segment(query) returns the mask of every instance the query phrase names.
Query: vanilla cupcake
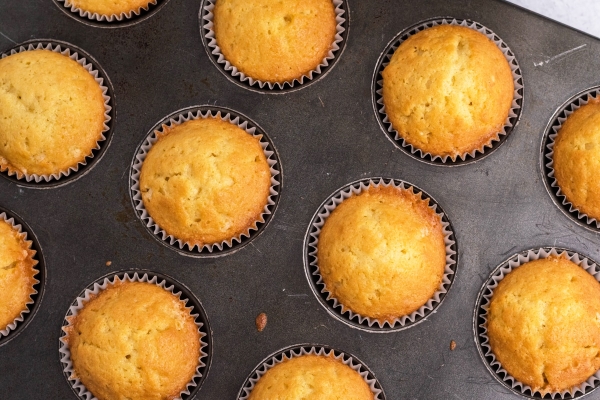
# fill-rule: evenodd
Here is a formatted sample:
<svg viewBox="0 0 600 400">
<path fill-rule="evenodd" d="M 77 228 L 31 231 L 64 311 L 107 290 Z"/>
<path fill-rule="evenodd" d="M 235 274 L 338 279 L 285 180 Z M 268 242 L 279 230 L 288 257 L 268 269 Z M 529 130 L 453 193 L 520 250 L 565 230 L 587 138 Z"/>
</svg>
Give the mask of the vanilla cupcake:
<svg viewBox="0 0 600 400">
<path fill-rule="evenodd" d="M 219 118 L 207 117 L 192 120 L 164 129 L 150 149 L 142 165 L 139 183 L 143 205 L 154 222 L 168 234 L 189 245 L 189 247 L 217 244 L 248 233 L 250 229 L 256 229 L 269 199 L 271 183 L 271 171 L 259 138 L 249 134 L 238 126 Z"/>
<path fill-rule="evenodd" d="M 326 291 L 342 305 L 344 310 L 350 310 L 356 314 L 383 322 L 392 323 L 399 318 L 413 313 L 426 304 L 441 287 L 446 265 L 445 235 L 440 217 L 429 207 L 428 202 L 410 190 L 393 187 L 371 187 L 341 202 L 326 219 L 318 238 L 317 248 L 318 266 Z"/>
<path fill-rule="evenodd" d="M 150 4 L 156 4 L 156 0 L 68 0 L 70 5 L 80 10 L 89 12 L 91 14 L 97 14 L 100 16 L 111 16 L 115 15 L 119 16 L 123 14 L 130 14 L 134 12 L 139 14 L 142 8 L 147 9 Z"/>
<path fill-rule="evenodd" d="M 197 325 L 182 300 L 156 284 L 141 282 L 118 281 L 91 298 L 75 316 L 70 318 L 65 341 L 68 345 L 75 377 L 99 400 L 141 399 L 172 399 L 180 396 L 195 375 L 201 353 L 200 336 Z"/>
<path fill-rule="evenodd" d="M 454 160 L 458 157 L 484 148 L 498 138 L 510 112 L 514 94 L 514 82 L 510 65 L 501 50 L 483 34 L 467 27 L 452 25 L 438 25 L 413 34 L 397 48 L 383 72 L 382 95 L 386 113 L 394 130 L 410 145 L 433 157 L 449 157 Z"/>
<path fill-rule="evenodd" d="M 281 83 L 298 79 L 316 69 L 328 55 L 334 44 L 337 24 L 335 9 L 332 0 L 287 0 L 275 2 L 268 0 L 217 0 L 213 12 L 214 33 L 217 44 L 226 60 L 244 74 L 256 80 L 271 83 Z"/>
<path fill-rule="evenodd" d="M 0 60 L 0 170 L 15 174 L 19 177 L 33 175 L 47 176 L 66 173 L 90 156 L 102 137 L 105 119 L 105 102 L 101 88 L 92 75 L 77 62 L 65 55 L 53 51 L 40 49 L 12 54 Z"/>
<path fill-rule="evenodd" d="M 250 393 L 248 400 L 304 399 L 335 400 L 342 399 L 365 400 L 374 400 L 374 395 L 370 387 L 359 373 L 331 355 L 316 355 L 308 354 L 287 359 L 271 368 L 259 379 Z"/>
<path fill-rule="evenodd" d="M 566 197 L 567 201 L 573 204 L 576 209 L 594 219 L 600 220 L 600 100 L 592 98 L 589 102 L 570 114 L 558 132 L 555 139 L 553 159 L 554 176 L 561 191 Z"/>
<path fill-rule="evenodd" d="M 13 323 L 23 312 L 27 310 L 29 304 L 32 302 L 31 297 L 36 291 L 33 286 L 38 282 L 35 278 L 37 272 L 34 267 L 38 263 L 33 257 L 34 253 L 31 249 L 29 243 L 25 241 L 24 236 L 8 222 L 0 218 L 0 331 L 5 330 L 9 324 Z"/>
<path fill-rule="evenodd" d="M 533 393 L 538 392 L 542 395 L 567 391 L 582 384 L 600 368 L 600 284 L 591 274 L 564 256 L 551 256 L 528 262 L 512 270 L 500 281 L 491 298 L 487 316 L 487 333 L 491 350 L 496 359 L 511 377 L 531 387 Z"/>
</svg>

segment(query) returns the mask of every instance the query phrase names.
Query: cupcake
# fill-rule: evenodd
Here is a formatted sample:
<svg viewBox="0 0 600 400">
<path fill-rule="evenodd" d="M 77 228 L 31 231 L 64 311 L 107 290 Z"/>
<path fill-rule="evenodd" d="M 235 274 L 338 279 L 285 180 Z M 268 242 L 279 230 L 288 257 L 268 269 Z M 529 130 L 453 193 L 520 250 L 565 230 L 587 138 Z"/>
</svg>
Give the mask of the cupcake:
<svg viewBox="0 0 600 400">
<path fill-rule="evenodd" d="M 298 79 L 316 69 L 332 50 L 335 39 L 337 23 L 335 9 L 332 0 L 287 0 L 275 2 L 270 0 L 217 0 L 213 12 L 214 36 L 223 56 L 239 71 L 255 80 L 272 83 L 282 83 Z"/>
<path fill-rule="evenodd" d="M 97 14 L 100 16 L 119 16 L 123 14 L 129 15 L 133 12 L 139 14 L 142 8 L 147 9 L 150 4 L 156 4 L 156 0 L 77 0 L 66 0 L 70 3 L 68 5 L 76 9 L 93 14 Z"/>
<path fill-rule="evenodd" d="M 28 304 L 32 303 L 31 297 L 35 292 L 34 286 L 37 282 L 34 276 L 38 273 L 33 267 L 38 263 L 33 257 L 35 253 L 30 249 L 30 245 L 22 234 L 9 223 L 3 219 L 0 219 L 0 331 L 4 330 L 20 316 L 22 312 L 27 310 Z"/>
<path fill-rule="evenodd" d="M 269 201 L 271 182 L 271 171 L 259 139 L 235 125 L 220 118 L 207 117 L 192 120 L 165 128 L 149 151 L 142 165 L 139 183 L 143 204 L 149 215 L 162 230 L 185 243 L 190 247 L 217 244 L 248 233 L 250 229 L 257 229 L 257 223 L 262 221 L 262 215 Z"/>
<path fill-rule="evenodd" d="M 88 390 L 99 400 L 118 399 L 170 399 L 179 397 L 194 376 L 199 363 L 200 351 L 200 334 L 193 318 L 182 301 L 166 290 L 155 284 L 142 282 L 118 281 L 91 298 L 75 316 L 70 318 L 65 341 L 68 345 L 74 374 Z"/>
<path fill-rule="evenodd" d="M 589 273 L 563 255 L 550 255 L 549 257 L 528 262 L 512 270 L 500 281 L 491 298 L 487 314 L 487 332 L 490 347 L 497 360 L 510 376 L 531 387 L 533 393 L 538 392 L 542 394 L 564 392 L 583 383 L 600 368 L 600 283 Z"/>
<path fill-rule="evenodd" d="M 426 304 L 441 286 L 446 264 L 446 254 L 445 237 L 441 219 L 429 206 L 428 202 L 410 190 L 389 186 L 372 186 L 340 203 L 326 219 L 318 238 L 317 248 L 318 268 L 327 292 L 343 306 L 343 312 L 349 310 L 363 317 L 392 324 L 399 318 L 413 313 Z"/>
<path fill-rule="evenodd" d="M 33 175 L 48 176 L 68 172 L 70 168 L 75 168 L 97 147 L 97 143 L 102 137 L 105 119 L 105 102 L 101 87 L 90 73 L 77 62 L 65 55 L 48 50 L 39 49 L 12 54 L 0 60 L 0 170 L 15 174 L 19 177 Z"/>
<path fill-rule="evenodd" d="M 410 145 L 433 157 L 456 159 L 477 150 L 482 151 L 486 145 L 497 139 L 509 115 L 514 95 L 514 81 L 509 63 L 500 49 L 482 33 L 464 26 L 448 25 L 438 25 L 413 34 L 397 48 L 383 72 L 382 95 L 386 113 L 394 130 Z"/>
<path fill-rule="evenodd" d="M 318 355 L 308 354 L 286 359 L 268 370 L 258 381 L 250 393 L 248 400 L 303 399 L 336 400 L 341 399 L 366 400 L 374 400 L 374 395 L 370 387 L 359 373 L 335 357 L 330 352 L 330 355 Z"/>
<path fill-rule="evenodd" d="M 575 208 L 590 217 L 600 221 L 600 100 L 592 98 L 589 102 L 570 114 L 558 132 L 555 139 L 553 159 L 554 176 L 561 191 Z"/>
</svg>

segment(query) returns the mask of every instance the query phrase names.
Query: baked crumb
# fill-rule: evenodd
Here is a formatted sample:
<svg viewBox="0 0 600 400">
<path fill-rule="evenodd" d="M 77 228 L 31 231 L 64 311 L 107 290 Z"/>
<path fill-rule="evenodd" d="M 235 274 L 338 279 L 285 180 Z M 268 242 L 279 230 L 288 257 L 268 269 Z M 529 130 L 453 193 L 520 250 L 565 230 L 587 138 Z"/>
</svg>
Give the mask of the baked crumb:
<svg viewBox="0 0 600 400">
<path fill-rule="evenodd" d="M 260 313 L 256 318 L 255 322 L 256 328 L 259 331 L 257 332 L 261 332 L 265 329 L 267 322 L 267 315 L 264 313 Z"/>
<path fill-rule="evenodd" d="M 453 340 L 451 340 L 450 345 L 450 350 L 453 351 L 456 349 L 456 345 L 457 346 L 455 341 Z"/>
</svg>

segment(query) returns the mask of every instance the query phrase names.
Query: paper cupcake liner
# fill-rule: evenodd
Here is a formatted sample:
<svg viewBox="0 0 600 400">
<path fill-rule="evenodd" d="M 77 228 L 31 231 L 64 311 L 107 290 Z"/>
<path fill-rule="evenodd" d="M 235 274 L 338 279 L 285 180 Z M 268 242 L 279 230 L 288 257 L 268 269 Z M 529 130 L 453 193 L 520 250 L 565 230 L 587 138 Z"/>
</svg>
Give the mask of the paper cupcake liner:
<svg viewBox="0 0 600 400">
<path fill-rule="evenodd" d="M 334 41 L 331 48 L 326 56 L 317 67 L 299 78 L 281 83 L 277 82 L 268 82 L 254 79 L 240 71 L 226 59 L 217 43 L 213 27 L 213 10 L 215 6 L 216 0 L 203 0 L 200 9 L 200 31 L 205 48 L 213 64 L 233 82 L 245 88 L 265 92 L 275 93 L 304 87 L 320 78 L 324 77 L 331 69 L 343 51 L 348 33 L 348 22 L 344 15 L 348 13 L 347 0 L 332 0 L 335 10 L 337 26 Z"/>
<path fill-rule="evenodd" d="M 397 179 L 375 178 L 367 178 L 348 184 L 334 192 L 318 209 L 311 221 L 304 240 L 304 264 L 305 274 L 313 292 L 323 307 L 333 316 L 351 327 L 369 332 L 378 333 L 396 332 L 413 326 L 423 321 L 431 314 L 436 312 L 454 281 L 458 259 L 457 245 L 452 227 L 447 216 L 437 202 L 423 190 L 409 183 Z M 429 300 L 417 310 L 408 315 L 396 318 L 392 321 L 381 321 L 355 313 L 345 306 L 327 291 L 318 266 L 318 253 L 317 246 L 321 230 L 326 220 L 337 206 L 347 199 L 371 187 L 392 187 L 408 190 L 412 193 L 419 195 L 421 199 L 428 200 L 429 206 L 440 218 L 442 225 L 446 250 L 446 263 L 443 278 L 439 288 Z"/>
<path fill-rule="evenodd" d="M 113 105 L 114 101 L 110 95 L 109 87 L 110 83 L 105 72 L 101 70 L 97 62 L 82 50 L 69 43 L 57 41 L 42 40 L 38 41 L 27 42 L 17 46 L 4 53 L 0 54 L 0 59 L 19 53 L 27 51 L 39 50 L 43 49 L 52 51 L 66 56 L 75 61 L 91 74 L 102 90 L 105 110 L 104 115 L 105 119 L 101 136 L 96 145 L 85 159 L 77 164 L 66 169 L 50 175 L 27 174 L 17 170 L 10 166 L 0 168 L 0 171 L 9 177 L 15 179 L 20 183 L 29 183 L 33 186 L 58 180 L 76 173 L 82 168 L 92 163 L 92 159 L 97 162 L 103 154 L 96 157 L 102 146 L 108 147 L 112 126 Z M 86 171 L 90 169 L 92 164 Z"/>
<path fill-rule="evenodd" d="M 449 17 L 438 17 L 418 23 L 402 31 L 390 41 L 378 59 L 373 78 L 372 90 L 373 106 L 379 125 L 386 135 L 396 146 L 415 159 L 435 165 L 460 165 L 470 163 L 480 159 L 488 155 L 502 144 L 518 123 L 521 113 L 524 87 L 520 68 L 515 56 L 506 43 L 491 30 L 480 23 L 469 20 Z M 383 78 L 381 74 L 390 61 L 397 48 L 412 35 L 429 28 L 440 25 L 453 25 L 467 27 L 483 34 L 495 43 L 504 55 L 511 69 L 514 82 L 514 91 L 512 104 L 507 118 L 501 131 L 487 143 L 478 148 L 466 153 L 456 156 L 440 156 L 425 152 L 405 140 L 393 127 L 387 115 L 383 101 Z"/>
<path fill-rule="evenodd" d="M 199 257 L 214 257 L 229 254 L 240 249 L 261 233 L 271 219 L 279 200 L 279 191 L 281 184 L 281 164 L 272 142 L 260 127 L 252 120 L 240 113 L 221 107 L 207 105 L 188 108 L 174 112 L 153 127 L 137 150 L 132 163 L 130 177 L 130 185 L 132 200 L 137 215 L 149 231 L 164 244 L 184 255 Z M 172 127 L 191 120 L 210 117 L 218 118 L 238 126 L 249 134 L 260 139 L 260 144 L 270 167 L 271 177 L 270 195 L 262 213 L 252 226 L 240 234 L 224 241 L 202 246 L 193 245 L 170 235 L 154 221 L 144 206 L 141 193 L 139 180 L 143 163 L 152 146 L 157 142 L 159 134 Z"/>
<path fill-rule="evenodd" d="M 156 285 L 169 292 L 182 301 L 193 318 L 200 334 L 200 355 L 195 373 L 192 379 L 180 393 L 176 400 L 193 398 L 201 386 L 208 372 L 212 353 L 212 339 L 207 317 L 200 303 L 188 289 L 186 294 L 182 284 L 169 277 L 147 271 L 131 271 L 125 272 L 108 274 L 92 283 L 74 300 L 66 314 L 61 330 L 61 335 L 59 341 L 59 348 L 60 358 L 63 369 L 63 374 L 66 378 L 73 391 L 80 399 L 93 400 L 98 400 L 83 384 L 76 375 L 71 358 L 67 337 L 67 329 L 72 326 L 71 322 L 90 300 L 108 287 L 120 282 L 144 282 Z M 193 303 L 188 307 L 188 302 Z"/>
<path fill-rule="evenodd" d="M 114 24 L 130 20 L 144 15 L 157 6 L 160 0 L 151 0 L 147 5 L 139 7 L 136 9 L 118 14 L 101 14 L 84 10 L 73 4 L 71 0 L 54 0 L 60 8 L 69 12 L 78 19 L 88 20 L 95 22 L 113 23 Z"/>
<path fill-rule="evenodd" d="M 564 256 L 591 274 L 596 280 L 600 282 L 600 270 L 594 261 L 573 251 L 565 249 L 552 247 L 546 247 L 524 251 L 513 256 L 494 269 L 479 292 L 475 309 L 473 324 L 476 345 L 479 353 L 486 367 L 498 382 L 515 393 L 524 397 L 534 399 L 548 398 L 555 399 L 569 399 L 580 398 L 594 390 L 600 385 L 600 369 L 585 382 L 568 390 L 561 392 L 550 393 L 543 396 L 537 391 L 533 392 L 531 387 L 517 380 L 507 372 L 496 358 L 491 348 L 487 334 L 487 316 L 492 296 L 500 281 L 514 269 L 530 261 L 547 258 L 551 256 Z"/>
<path fill-rule="evenodd" d="M 33 268 L 34 272 L 34 276 L 33 292 L 30 294 L 29 299 L 25 305 L 26 307 L 14 321 L 6 326 L 4 329 L 0 329 L 0 346 L 4 345 L 18 333 L 17 329 L 21 330 L 25 328 L 27 324 L 23 324 L 26 318 L 30 321 L 37 311 L 41 302 L 44 282 L 43 281 L 44 274 L 39 271 L 44 268 L 43 260 L 40 264 L 41 254 L 37 255 L 36 247 L 32 238 L 29 238 L 28 228 L 18 221 L 16 221 L 14 216 L 10 215 L 6 212 L 0 210 L 0 220 L 7 222 L 10 226 L 18 232 L 21 238 L 23 238 L 28 247 L 28 256 L 34 260 Z"/>
<path fill-rule="evenodd" d="M 570 115 L 582 106 L 587 104 L 591 99 L 600 98 L 600 87 L 596 86 L 579 93 L 567 100 L 555 113 L 552 117 L 547 127 L 543 138 L 541 151 L 542 155 L 542 163 L 541 168 L 544 175 L 544 182 L 547 190 L 553 201 L 565 215 L 581 226 L 592 230 L 596 232 L 600 232 L 600 221 L 584 213 L 575 207 L 561 190 L 555 177 L 555 172 L 553 164 L 553 160 L 555 140 L 562 125 Z"/>
<path fill-rule="evenodd" d="M 239 400 L 247 400 L 254 387 L 261 377 L 270 369 L 276 365 L 292 358 L 307 355 L 328 356 L 333 355 L 334 358 L 358 372 L 369 386 L 374 396 L 374 400 L 385 400 L 386 398 L 380 383 L 372 372 L 361 360 L 349 353 L 333 349 L 328 346 L 320 345 L 300 344 L 287 347 L 276 352 L 270 355 L 259 364 L 247 378 L 239 392 L 237 398 Z"/>
</svg>

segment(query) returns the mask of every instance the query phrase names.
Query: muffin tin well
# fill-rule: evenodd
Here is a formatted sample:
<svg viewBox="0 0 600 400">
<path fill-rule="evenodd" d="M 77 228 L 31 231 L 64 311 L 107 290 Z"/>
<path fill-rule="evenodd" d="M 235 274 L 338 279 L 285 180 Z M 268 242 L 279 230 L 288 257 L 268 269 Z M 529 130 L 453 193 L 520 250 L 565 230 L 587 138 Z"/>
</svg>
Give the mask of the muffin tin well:
<svg viewBox="0 0 600 400">
<path fill-rule="evenodd" d="M 484 283 L 477 297 L 473 320 L 473 329 L 477 350 L 486 368 L 499 383 L 519 396 L 530 399 L 577 399 L 587 395 L 596 390 L 600 384 L 600 370 L 579 388 L 561 393 L 549 393 L 543 396 L 538 392 L 533 392 L 531 388 L 518 381 L 507 373 L 496 359 L 488 342 L 486 323 L 486 316 L 489 304 L 494 291 L 500 281 L 512 270 L 529 261 L 546 258 L 551 255 L 565 255 L 572 261 L 592 275 L 595 279 L 600 281 L 600 269 L 595 261 L 574 251 L 562 248 L 550 247 L 527 250 L 514 255 L 500 264 L 491 272 L 489 277 Z"/>
<path fill-rule="evenodd" d="M 447 215 L 436 201 L 423 190 L 411 184 L 398 179 L 376 177 L 374 178 L 367 178 L 350 183 L 337 190 L 321 204 L 311 220 L 305 236 L 303 256 L 305 274 L 313 293 L 319 302 L 331 316 L 349 326 L 366 332 L 381 333 L 398 332 L 416 325 L 422 322 L 439 308 L 451 287 L 456 277 L 458 262 L 458 248 L 452 226 Z M 409 315 L 403 316 L 392 323 L 388 322 L 383 323 L 364 317 L 349 310 L 343 310 L 342 305 L 325 290 L 325 285 L 319 272 L 317 257 L 317 245 L 319 238 L 319 234 L 326 219 L 336 206 L 346 199 L 361 192 L 367 187 L 387 185 L 412 191 L 428 202 L 429 207 L 440 216 L 444 232 L 446 245 L 446 264 L 441 286 L 427 303 Z"/>
<path fill-rule="evenodd" d="M 22 321 L 18 321 L 15 328 L 10 330 L 6 335 L 0 335 L 0 347 L 8 343 L 24 331 L 39 311 L 44 295 L 46 284 L 46 266 L 45 261 L 40 244 L 31 227 L 24 222 L 24 220 L 12 211 L 0 207 L 0 219 L 5 220 L 12 221 L 12 225 L 16 227 L 20 226 L 20 231 L 27 235 L 27 241 L 31 241 L 31 250 L 35 251 L 34 259 L 38 262 L 33 268 L 38 271 L 33 277 L 39 282 L 32 286 L 36 292 L 30 296 L 33 303 L 27 306 L 28 312 L 22 314 Z"/>
<path fill-rule="evenodd" d="M 202 42 L 209 58 L 213 65 L 231 82 L 246 89 L 260 93 L 267 93 L 276 94 L 287 93 L 304 88 L 324 78 L 340 59 L 345 48 L 349 33 L 349 18 L 350 12 L 347 0 L 335 0 L 334 4 L 338 21 L 336 36 L 333 49 L 333 59 L 328 57 L 314 70 L 299 79 L 295 79 L 291 82 L 279 83 L 274 84 L 255 80 L 240 72 L 228 62 L 218 48 L 212 27 L 212 10 L 215 4 L 215 0 L 202 0 L 198 17 Z"/>
<path fill-rule="evenodd" d="M 281 163 L 277 152 L 272 141 L 259 125 L 242 114 L 224 107 L 206 105 L 186 108 L 172 113 L 157 123 L 148 133 L 145 139 L 138 147 L 133 158 L 130 171 L 130 192 L 132 203 L 138 217 L 150 233 L 162 244 L 176 251 L 180 254 L 193 257 L 218 257 L 233 253 L 245 246 L 258 236 L 266 228 L 273 216 L 279 202 L 282 183 Z M 143 162 L 149 150 L 156 140 L 156 132 L 161 130 L 166 126 L 177 125 L 192 119 L 204 118 L 209 116 L 221 118 L 241 127 L 247 131 L 253 130 L 252 135 L 256 137 L 260 136 L 260 141 L 271 170 L 271 183 L 270 194 L 266 208 L 269 211 L 262 214 L 264 221 L 257 224 L 258 229 L 251 229 L 249 235 L 243 234 L 231 240 L 201 247 L 190 245 L 168 234 L 155 223 L 144 206 L 139 188 L 139 178 Z"/>
<path fill-rule="evenodd" d="M 86 157 L 84 161 L 77 164 L 76 169 L 70 168 L 67 175 L 61 172 L 57 178 L 53 175 L 48 177 L 40 176 L 39 179 L 23 177 L 18 178 L 16 174 L 11 174 L 7 171 L 0 172 L 0 176 L 14 182 L 19 186 L 40 189 L 46 189 L 60 187 L 73 182 L 86 175 L 104 156 L 111 142 L 116 122 L 116 104 L 113 86 L 107 74 L 92 56 L 80 48 L 72 44 L 57 40 L 29 40 L 0 53 L 0 59 L 13 54 L 33 50 L 42 49 L 54 51 L 70 57 L 81 63 L 82 59 L 97 74 L 97 78 L 102 80 L 102 86 L 107 89 L 104 94 L 105 98 L 105 128 L 102 134 L 104 138 L 97 142 L 97 148 L 93 149 L 90 155 Z"/>
<path fill-rule="evenodd" d="M 334 349 L 329 346 L 314 344 L 299 344 L 286 347 L 271 354 L 259 363 L 245 380 L 237 396 L 237 400 L 247 400 L 255 384 L 269 369 L 285 360 L 304 355 L 332 356 L 349 366 L 360 374 L 370 386 L 375 400 L 385 400 L 386 396 L 381 385 L 371 370 L 360 360 L 355 356 L 346 352 Z"/>
<path fill-rule="evenodd" d="M 515 56 L 506 43 L 492 31 L 480 23 L 469 20 L 450 17 L 438 17 L 419 22 L 401 31 L 388 43 L 377 62 L 372 82 L 372 97 L 373 107 L 379 126 L 393 144 L 414 159 L 434 165 L 454 166 L 472 163 L 487 156 L 504 143 L 508 136 L 519 122 L 521 115 L 524 88 L 521 70 Z M 514 82 L 514 93 L 513 102 L 506 122 L 502 130 L 499 134 L 499 140 L 492 141 L 491 145 L 485 147 L 483 153 L 478 150 L 457 157 L 453 161 L 449 156 L 441 157 L 426 153 L 404 140 L 392 126 L 385 111 L 382 94 L 383 84 L 382 72 L 388 64 L 396 49 L 409 37 L 430 27 L 447 24 L 467 27 L 482 33 L 492 40 L 504 54 L 512 71 Z"/>
<path fill-rule="evenodd" d="M 97 293 L 117 281 L 144 282 L 155 284 L 170 292 L 184 302 L 186 306 L 192 308 L 191 313 L 201 334 L 200 363 L 197 373 L 193 379 L 193 384 L 188 386 L 185 394 L 181 395 L 182 400 L 193 400 L 207 376 L 211 363 L 213 350 L 212 333 L 207 315 L 202 305 L 196 296 L 184 285 L 173 278 L 167 275 L 146 270 L 131 270 L 109 273 L 99 278 L 86 287 L 71 304 L 63 320 L 62 328 L 69 325 L 68 317 L 76 314 L 78 309 L 93 297 Z M 91 394 L 77 377 L 73 375 L 73 368 L 68 345 L 64 340 L 67 333 L 61 328 L 59 344 L 59 351 L 63 374 L 72 390 L 78 398 L 86 400 L 91 399 Z"/>
<path fill-rule="evenodd" d="M 73 6 L 71 2 L 67 0 L 52 0 L 55 5 L 68 16 L 88 26 L 102 28 L 119 28 L 132 26 L 142 22 L 159 12 L 170 0 L 154 0 L 146 7 L 141 8 L 138 12 L 132 12 L 117 16 L 103 16 L 85 11 Z"/>
<path fill-rule="evenodd" d="M 560 189 L 554 177 L 553 156 L 554 141 L 559 130 L 562 125 L 566 120 L 567 116 L 583 105 L 587 103 L 589 99 L 597 99 L 600 95 L 600 87 L 596 86 L 578 93 L 570 98 L 558 108 L 551 118 L 545 130 L 542 140 L 540 151 L 540 166 L 545 187 L 553 202 L 567 217 L 580 226 L 593 231 L 600 233 L 600 221 L 591 218 L 577 210 L 573 204 L 569 202 Z"/>
</svg>

